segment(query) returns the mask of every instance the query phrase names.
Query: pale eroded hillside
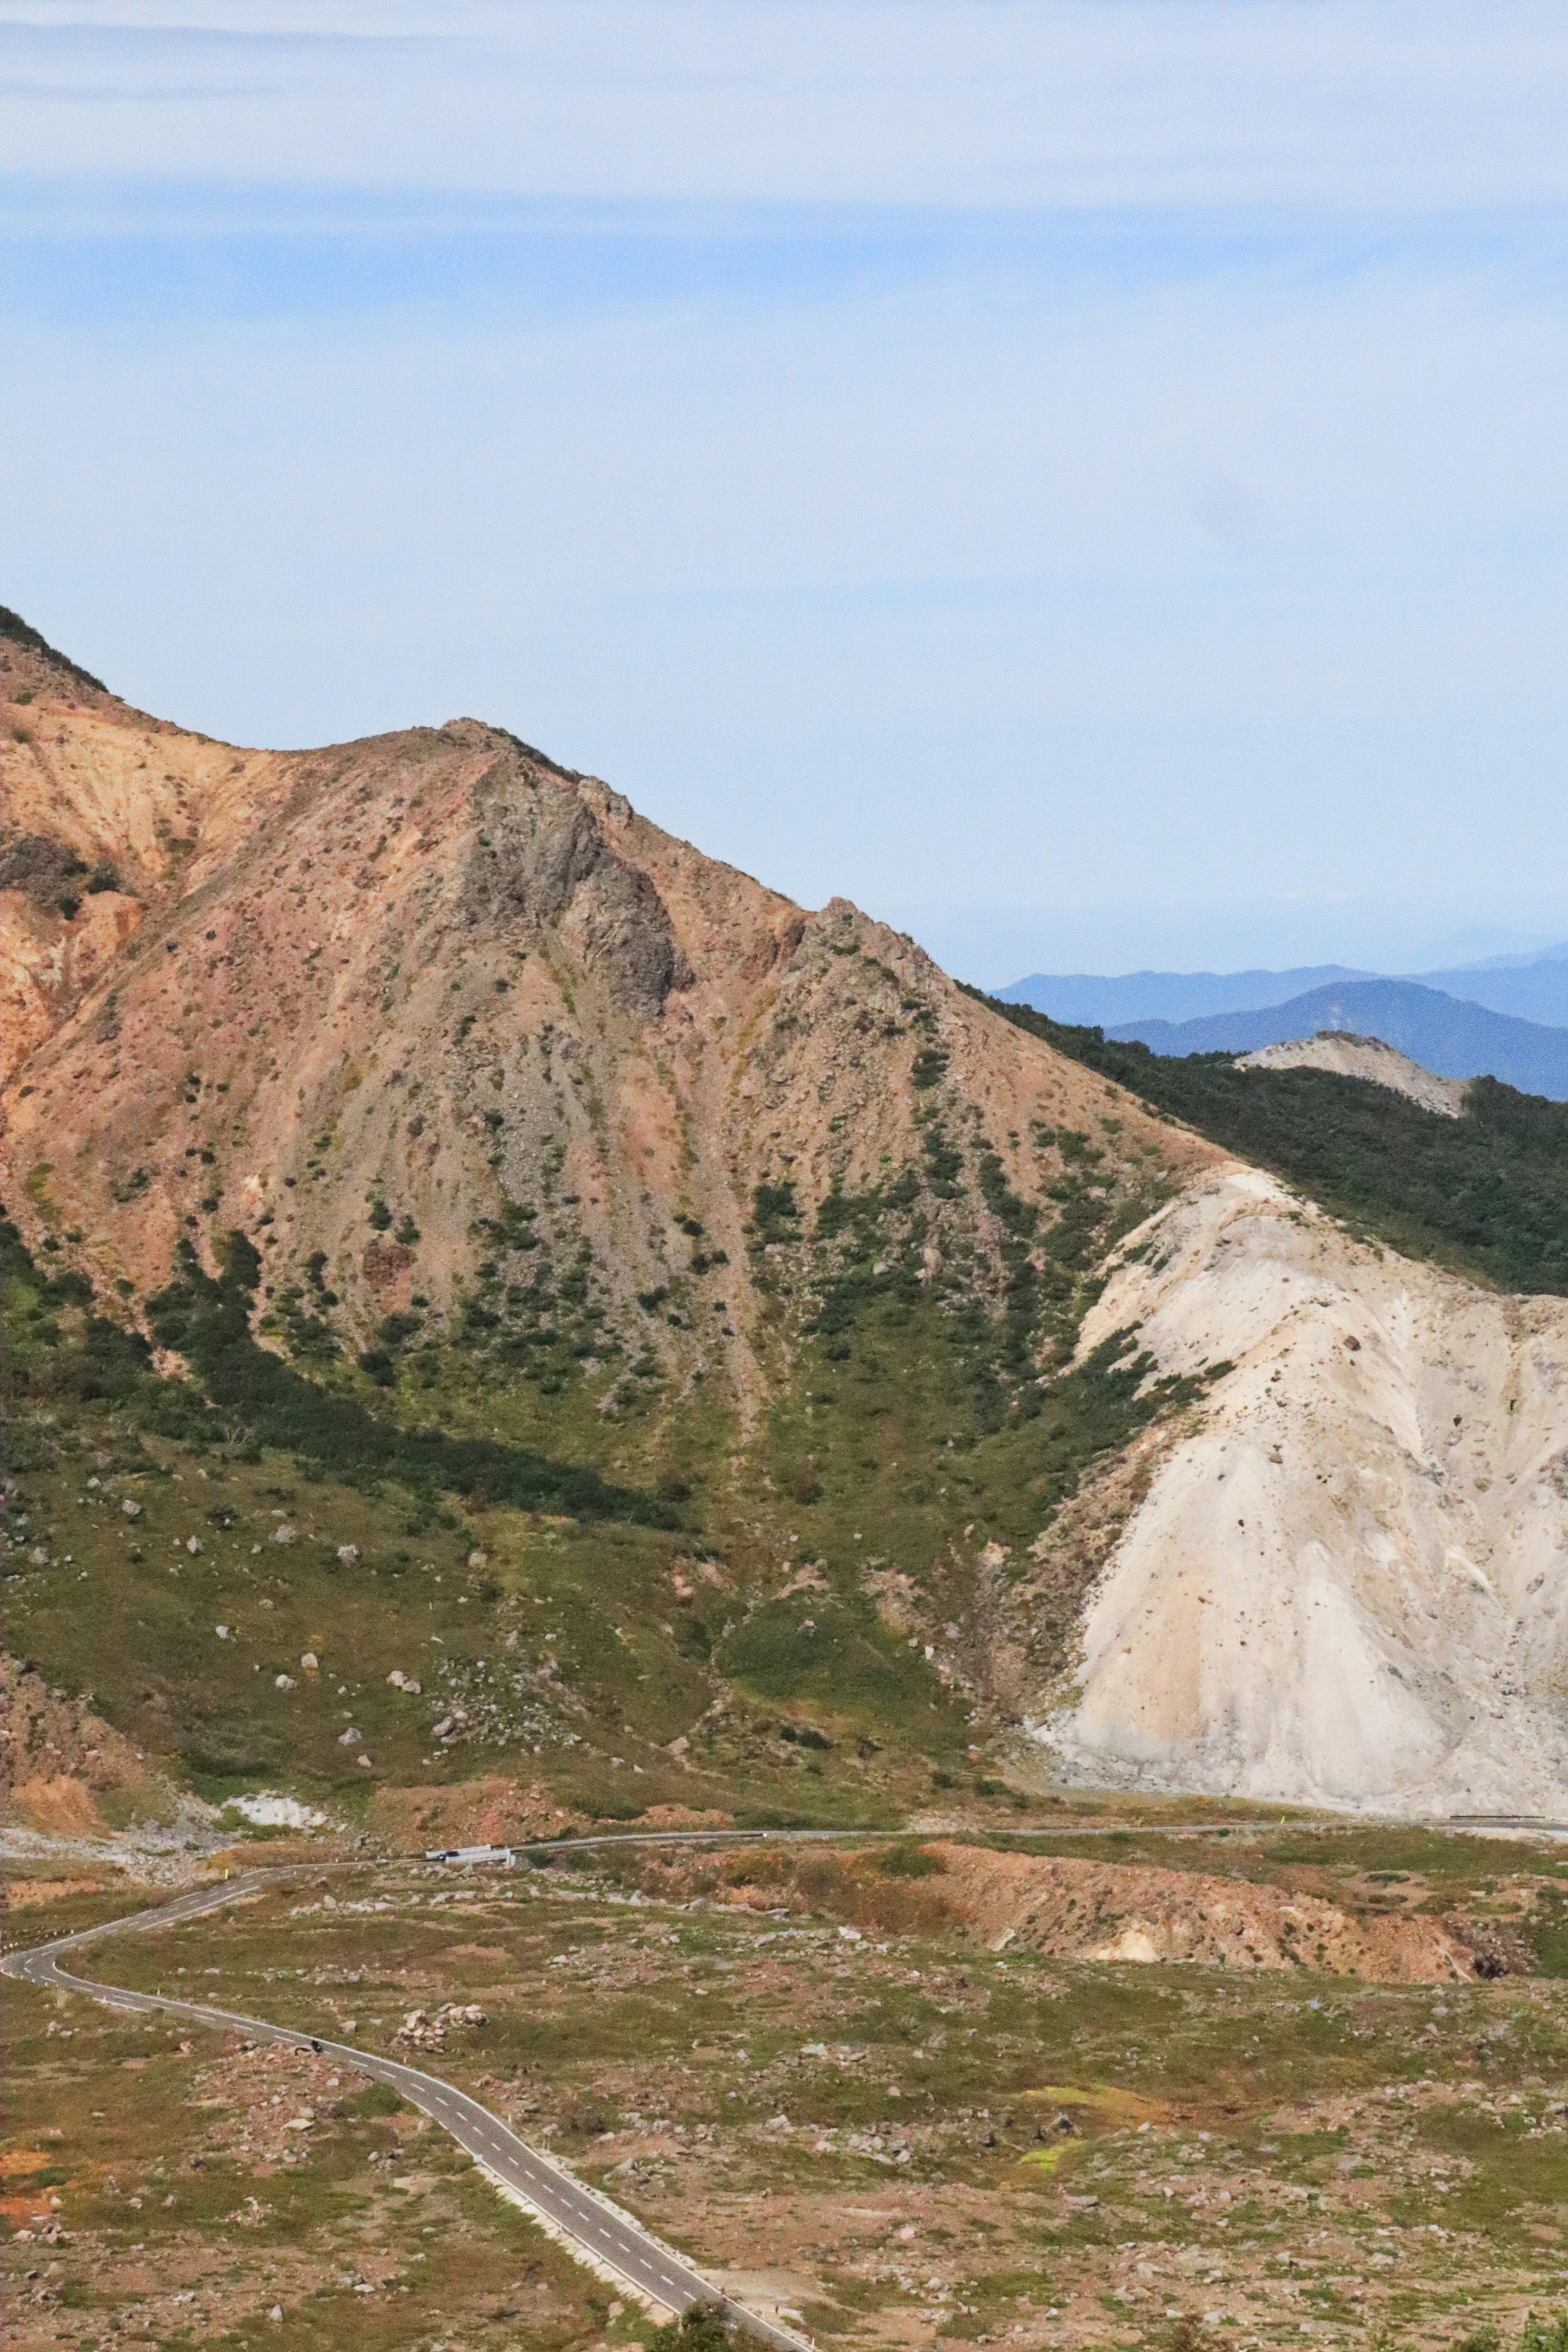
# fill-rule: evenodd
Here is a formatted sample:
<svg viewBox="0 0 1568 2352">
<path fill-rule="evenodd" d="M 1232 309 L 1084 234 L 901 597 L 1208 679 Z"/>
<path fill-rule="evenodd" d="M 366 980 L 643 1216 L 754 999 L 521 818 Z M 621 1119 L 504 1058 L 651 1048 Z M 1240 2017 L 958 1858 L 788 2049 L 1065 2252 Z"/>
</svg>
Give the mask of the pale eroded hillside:
<svg viewBox="0 0 1568 2352">
<path fill-rule="evenodd" d="M 1082 1343 L 1134 1321 L 1163 1370 L 1227 1359 L 1235 1368 L 1209 1391 L 1199 1428 L 1174 1444 L 1093 1591 L 1082 1621 L 1079 1672 L 1040 1712 L 1039 1735 L 1077 1772 L 1262 1798 L 1449 1812 L 1562 1811 L 1568 1802 L 1568 1302 L 1500 1297 L 1352 1241 L 1332 1222 L 1257 1171 L 1237 1170 L 1203 1183 L 1142 1229 L 1087 1322 Z"/>
<path fill-rule="evenodd" d="M 1327 1031 L 1304 1039 L 1266 1046 L 1240 1057 L 1237 1067 L 1271 1069 L 1314 1068 L 1367 1080 L 1405 1095 L 1427 1109 L 1447 1117 L 1458 1117 L 1464 1102 L 1465 1083 L 1439 1077 L 1380 1039 Z"/>
</svg>

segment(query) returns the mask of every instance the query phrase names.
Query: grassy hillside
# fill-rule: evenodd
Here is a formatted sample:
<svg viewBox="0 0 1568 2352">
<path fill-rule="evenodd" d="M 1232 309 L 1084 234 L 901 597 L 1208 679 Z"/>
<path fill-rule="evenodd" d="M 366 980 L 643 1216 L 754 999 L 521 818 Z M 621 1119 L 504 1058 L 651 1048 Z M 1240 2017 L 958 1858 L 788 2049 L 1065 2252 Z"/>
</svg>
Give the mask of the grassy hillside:
<svg viewBox="0 0 1568 2352">
<path fill-rule="evenodd" d="M 1328 1209 L 1410 1255 L 1434 1260 L 1510 1290 L 1568 1295 L 1568 1106 L 1525 1095 L 1487 1077 L 1471 1082 L 1460 1118 L 1441 1117 L 1376 1084 L 1310 1069 L 1236 1069 L 1229 1055 L 1160 1057 L 1140 1044 L 1109 1042 L 1099 1029 L 1068 1027 L 1026 1007 L 987 1000 L 1000 1014 L 1132 1091 L 1148 1105 L 1285 1179 Z"/>
<path fill-rule="evenodd" d="M 1131 1332 L 1071 1360 L 1108 1251 L 1166 1192 L 1161 1165 L 1112 1157 L 1115 1137 L 1041 1130 L 1035 1149 L 1065 1170 L 1038 1204 L 1012 1192 L 981 1130 L 954 1133 L 935 1106 L 922 1117 L 921 1159 L 869 1194 L 834 1192 L 811 1213 L 785 1183 L 756 1189 L 744 1262 L 726 1277 L 760 1317 L 763 1396 L 747 1429 L 729 1389 L 648 1375 L 615 1414 L 486 1328 L 388 1347 L 369 1371 L 343 1354 L 319 1360 L 279 1318 L 265 1347 L 253 1333 L 258 1254 L 232 1234 L 215 1279 L 184 1250 L 173 1283 L 144 1304 L 151 1338 L 186 1367 L 178 1378 L 80 1273 L 30 1255 L 13 1226 L 0 1224 L 8 1350 L 8 1452 L 15 1516 L 5 1556 L 9 1643 L 179 1776 L 215 1794 L 264 1783 L 336 1794 L 498 1770 L 537 1777 L 558 1799 L 613 1811 L 672 1796 L 805 1818 L 858 1816 L 965 1774 L 972 1699 L 908 1622 L 973 1624 L 998 1558 L 1017 1559 L 1095 1466 L 1201 1392 L 1201 1380 L 1154 1380 Z M 392 1673 L 421 1682 L 412 1703 Z"/>
</svg>

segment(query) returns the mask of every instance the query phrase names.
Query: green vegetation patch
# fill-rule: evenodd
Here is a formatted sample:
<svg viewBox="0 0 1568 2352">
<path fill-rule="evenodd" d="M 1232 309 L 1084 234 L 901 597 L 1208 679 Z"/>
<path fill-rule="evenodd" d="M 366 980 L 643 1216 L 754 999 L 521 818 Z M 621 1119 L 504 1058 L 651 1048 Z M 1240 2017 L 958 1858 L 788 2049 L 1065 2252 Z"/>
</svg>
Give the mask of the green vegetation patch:
<svg viewBox="0 0 1568 2352">
<path fill-rule="evenodd" d="M 35 628 L 13 610 L 0 605 L 0 638 L 39 655 L 80 684 L 97 691 L 109 692 L 102 681 L 57 649 Z"/>
<path fill-rule="evenodd" d="M 774 1601 L 757 1609 L 718 1653 L 725 1674 L 765 1699 L 803 1701 L 864 1722 L 887 1721 L 917 1706 L 923 1715 L 940 1697 L 940 1686 L 929 1669 L 881 1626 L 868 1604 L 858 1600 L 810 1594 Z"/>
<path fill-rule="evenodd" d="M 1376 1083 L 1311 1069 L 1237 1069 L 1231 1055 L 1159 1057 L 1141 1044 L 1108 1042 L 1100 1029 L 1063 1025 L 1031 1009 L 981 998 L 1000 1016 L 1127 1088 L 1158 1113 L 1183 1120 L 1214 1141 L 1282 1177 L 1329 1210 L 1412 1256 L 1434 1260 L 1516 1291 L 1568 1295 L 1568 1105 L 1525 1095 L 1488 1076 L 1470 1082 L 1458 1119 L 1439 1115 Z"/>
<path fill-rule="evenodd" d="M 405 1430 L 374 1417 L 359 1399 L 321 1389 L 256 1343 L 249 1318 L 260 1269 L 258 1254 L 244 1235 L 228 1235 L 223 1272 L 216 1281 L 205 1274 L 188 1244 L 181 1244 L 178 1277 L 148 1306 L 159 1342 L 185 1355 L 216 1408 L 242 1421 L 258 1443 L 288 1450 L 349 1486 L 392 1475 L 413 1492 L 451 1491 L 484 1504 L 556 1509 L 574 1517 L 620 1519 L 659 1527 L 677 1523 L 669 1506 L 644 1494 L 613 1486 L 586 1466 L 561 1465 L 521 1447 L 428 1429 Z"/>
</svg>

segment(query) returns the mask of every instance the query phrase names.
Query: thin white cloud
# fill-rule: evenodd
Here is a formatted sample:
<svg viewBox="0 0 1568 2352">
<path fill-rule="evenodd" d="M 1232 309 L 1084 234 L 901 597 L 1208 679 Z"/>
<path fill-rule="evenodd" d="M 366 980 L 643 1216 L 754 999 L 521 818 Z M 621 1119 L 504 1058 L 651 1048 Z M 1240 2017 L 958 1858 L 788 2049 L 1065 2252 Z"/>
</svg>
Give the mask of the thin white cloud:
<svg viewBox="0 0 1568 2352">
<path fill-rule="evenodd" d="M 874 906 L 1039 901 L 1315 898 L 1568 896 L 1568 341 L 1560 254 L 1568 178 L 1568 16 L 1531 0 L 616 0 L 161 6 L 34 0 L 9 43 L 8 166 L 43 176 L 33 277 L 70 291 L 8 339 L 10 601 L 124 690 L 218 735 L 300 742 L 473 709 L 607 775 L 664 823 L 809 899 L 843 889 Z M 875 271 L 651 273 L 630 300 L 589 216 L 617 205 L 616 229 L 767 219 L 895 222 Z M 582 257 L 486 278 L 440 318 L 426 303 L 429 271 L 463 272 L 468 232 L 540 195 L 581 203 Z M 300 279 L 239 327 L 179 273 L 228 236 L 247 268 Z M 362 303 L 347 235 L 341 276 L 257 230 L 268 212 L 292 235 L 371 223 L 379 251 L 407 257 Z M 1119 261 L 1040 263 L 1058 211 L 1127 207 Z M 898 268 L 898 206 L 942 219 L 942 268 Z M 133 184 L 171 234 L 114 241 Z M 971 215 L 1033 212 L 1026 261 Z M 418 260 L 419 225 L 440 217 L 454 245 Z"/>
<path fill-rule="evenodd" d="M 1486 277 L 1366 275 L 1342 284 L 1247 278 L 1023 305 L 962 285 L 802 315 L 715 306 L 530 329 L 283 328 L 13 337 L 10 443 L 33 454 L 10 492 L 16 604 L 122 689 L 220 736 L 302 741 L 473 710 L 609 777 L 663 823 L 812 901 L 840 888 L 873 906 L 1013 892 L 1050 899 L 1113 885 L 1126 898 L 1363 894 L 1568 890 L 1567 698 L 1560 650 L 1568 628 L 1568 445 L 1559 428 L 1568 323 L 1552 306 L 1508 299 Z M 1244 485 L 1254 502 L 1247 534 L 1217 536 L 1194 509 L 1215 480 Z"/>
<path fill-rule="evenodd" d="M 1399 209 L 1552 203 L 1568 196 L 1568 26 L 1557 0 L 455 0 L 453 6 L 236 5 L 180 12 L 79 5 L 17 11 L 12 40 L 33 94 L 12 96 L 5 128 L 13 169 L 178 173 L 626 198 L 1084 205 L 1300 205 Z M 174 88 L 198 93 L 150 122 L 126 100 Z M 310 74 L 274 79 L 280 48 L 310 42 Z M 255 78 L 249 104 L 236 99 L 235 57 L 249 47 Z M 69 107 L 38 91 L 78 92 Z"/>
</svg>

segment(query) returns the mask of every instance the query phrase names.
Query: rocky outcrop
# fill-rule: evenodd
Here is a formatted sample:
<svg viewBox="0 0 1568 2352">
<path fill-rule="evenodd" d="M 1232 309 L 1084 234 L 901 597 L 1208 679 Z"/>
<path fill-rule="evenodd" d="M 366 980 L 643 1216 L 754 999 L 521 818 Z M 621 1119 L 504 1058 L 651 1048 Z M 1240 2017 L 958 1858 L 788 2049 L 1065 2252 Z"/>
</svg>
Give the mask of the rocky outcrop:
<svg viewBox="0 0 1568 2352">
<path fill-rule="evenodd" d="M 539 944 L 552 926 L 570 925 L 584 965 L 603 974 L 616 1003 L 636 1020 L 657 1019 L 672 987 L 689 985 L 692 976 L 676 940 L 668 908 L 648 873 L 619 856 L 608 844 L 579 780 L 524 754 L 507 743 L 475 790 L 476 833 L 464 874 L 462 903 L 468 920 L 492 939 L 521 935 Z"/>
</svg>

